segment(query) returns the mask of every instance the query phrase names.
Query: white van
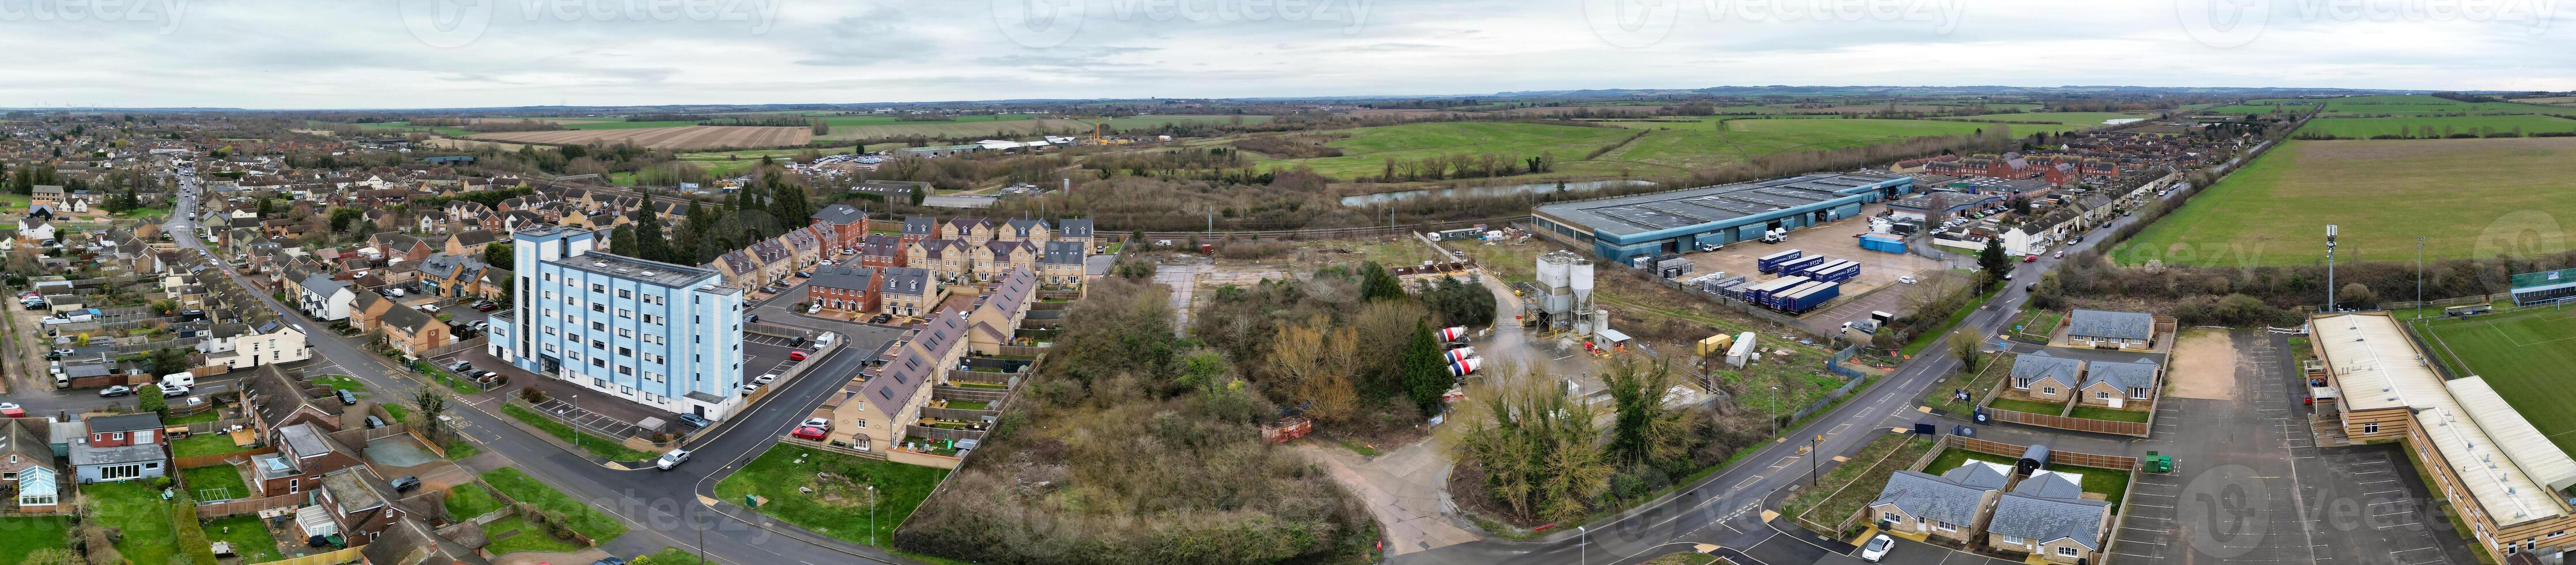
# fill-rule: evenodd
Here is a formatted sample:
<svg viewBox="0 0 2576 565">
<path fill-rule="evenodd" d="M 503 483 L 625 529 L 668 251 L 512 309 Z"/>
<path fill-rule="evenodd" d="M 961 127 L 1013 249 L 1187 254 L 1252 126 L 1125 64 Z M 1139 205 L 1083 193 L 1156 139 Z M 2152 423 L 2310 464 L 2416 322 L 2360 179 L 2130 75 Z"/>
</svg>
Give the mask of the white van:
<svg viewBox="0 0 2576 565">
<path fill-rule="evenodd" d="M 835 338 L 836 334 L 831 332 L 822 332 L 814 339 L 813 344 L 818 348 L 831 344 Z"/>
<path fill-rule="evenodd" d="M 173 386 L 194 387 L 196 378 L 192 373 L 182 372 L 164 375 L 161 379 L 160 383 L 164 389 Z"/>
</svg>

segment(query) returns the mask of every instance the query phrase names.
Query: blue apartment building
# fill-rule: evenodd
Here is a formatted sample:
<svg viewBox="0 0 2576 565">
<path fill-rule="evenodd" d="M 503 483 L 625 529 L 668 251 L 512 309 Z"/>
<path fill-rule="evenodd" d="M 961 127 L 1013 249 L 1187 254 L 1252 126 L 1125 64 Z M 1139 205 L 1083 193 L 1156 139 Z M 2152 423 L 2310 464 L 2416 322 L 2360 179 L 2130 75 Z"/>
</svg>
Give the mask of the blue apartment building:
<svg viewBox="0 0 2576 565">
<path fill-rule="evenodd" d="M 722 420 L 741 406 L 743 298 L 739 289 L 724 286 L 719 274 L 711 270 L 628 257 L 599 251 L 606 238 L 597 231 L 565 228 L 537 228 L 513 233 L 514 284 L 510 309 L 491 317 L 490 354 L 525 370 L 652 407 Z"/>
</svg>

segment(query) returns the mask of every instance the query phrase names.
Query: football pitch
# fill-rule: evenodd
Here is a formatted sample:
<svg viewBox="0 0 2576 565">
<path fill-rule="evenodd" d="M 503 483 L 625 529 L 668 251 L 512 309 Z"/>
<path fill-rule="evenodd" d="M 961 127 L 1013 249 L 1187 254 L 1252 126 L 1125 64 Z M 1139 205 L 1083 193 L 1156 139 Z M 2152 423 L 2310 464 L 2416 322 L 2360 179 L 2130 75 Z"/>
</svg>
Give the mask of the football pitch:
<svg viewBox="0 0 2576 565">
<path fill-rule="evenodd" d="M 2414 326 L 2419 336 L 2425 337 L 2431 350 L 2455 375 L 2482 375 L 2491 386 L 2531 423 L 2563 449 L 2576 453 L 2576 379 L 2570 379 L 2569 367 L 2576 367 L 2576 308 L 2534 308 L 2529 310 L 2455 319 L 2429 320 Z"/>
</svg>

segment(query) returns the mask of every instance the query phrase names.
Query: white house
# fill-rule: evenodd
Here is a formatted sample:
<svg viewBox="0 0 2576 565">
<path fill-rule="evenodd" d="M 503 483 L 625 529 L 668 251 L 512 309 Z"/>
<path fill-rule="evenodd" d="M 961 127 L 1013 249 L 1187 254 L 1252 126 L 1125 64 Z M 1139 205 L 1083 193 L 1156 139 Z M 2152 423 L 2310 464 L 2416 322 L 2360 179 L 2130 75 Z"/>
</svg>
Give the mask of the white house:
<svg viewBox="0 0 2576 565">
<path fill-rule="evenodd" d="M 219 335 L 226 330 L 217 330 L 218 335 L 198 344 L 199 351 L 206 354 L 209 362 L 223 364 L 235 370 L 269 364 L 303 361 L 311 358 L 310 346 L 306 336 L 292 325 L 277 321 L 268 321 L 255 328 L 247 328 L 233 335 Z"/>
<path fill-rule="evenodd" d="M 336 321 L 348 318 L 350 309 L 356 298 L 345 282 L 336 280 L 325 274 L 315 274 L 307 277 L 298 284 L 298 307 L 314 319 L 324 321 Z"/>
<path fill-rule="evenodd" d="M 56 229 L 47 217 L 41 217 L 33 213 L 18 219 L 16 232 L 20 239 L 30 242 L 40 242 L 46 240 L 56 239 Z"/>
</svg>

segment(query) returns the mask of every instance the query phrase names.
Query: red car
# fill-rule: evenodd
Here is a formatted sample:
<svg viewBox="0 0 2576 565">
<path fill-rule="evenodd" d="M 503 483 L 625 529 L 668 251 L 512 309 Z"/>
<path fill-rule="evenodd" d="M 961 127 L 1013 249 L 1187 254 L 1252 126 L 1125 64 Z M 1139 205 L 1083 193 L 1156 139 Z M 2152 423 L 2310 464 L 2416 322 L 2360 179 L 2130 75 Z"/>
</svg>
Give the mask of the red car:
<svg viewBox="0 0 2576 565">
<path fill-rule="evenodd" d="M 826 431 L 822 428 L 814 427 L 799 427 L 792 433 L 793 437 L 800 439 L 820 441 L 825 439 L 826 435 Z"/>
<path fill-rule="evenodd" d="M 2024 263 L 2034 262 L 2039 259 L 2039 255 L 2033 254 L 2031 255 L 2027 255 L 2023 261 Z"/>
<path fill-rule="evenodd" d="M 0 417 L 13 418 L 22 418 L 26 417 L 27 413 L 22 407 L 14 403 L 0 403 Z"/>
<path fill-rule="evenodd" d="M 802 361 L 807 359 L 808 355 L 805 351 L 792 351 L 788 356 L 791 361 Z"/>
</svg>

